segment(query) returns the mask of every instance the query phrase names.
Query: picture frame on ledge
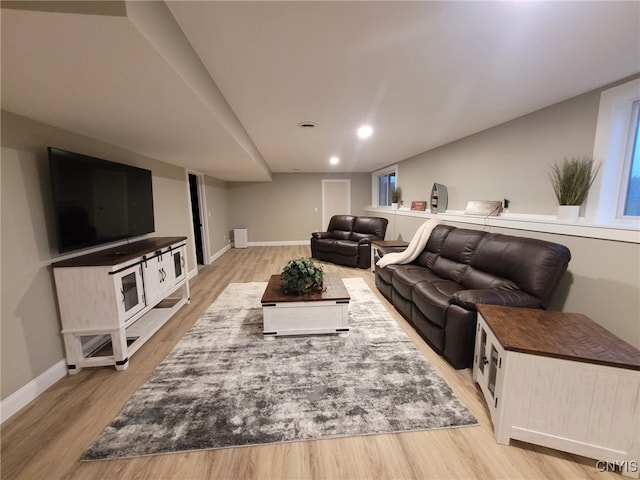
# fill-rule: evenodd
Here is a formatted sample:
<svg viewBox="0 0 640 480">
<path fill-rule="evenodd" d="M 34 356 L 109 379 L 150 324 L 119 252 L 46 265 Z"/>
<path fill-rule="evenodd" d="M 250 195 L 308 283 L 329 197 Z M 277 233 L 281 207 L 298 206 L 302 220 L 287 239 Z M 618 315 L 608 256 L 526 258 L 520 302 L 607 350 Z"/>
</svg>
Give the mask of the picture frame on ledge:
<svg viewBox="0 0 640 480">
<path fill-rule="evenodd" d="M 415 211 L 426 211 L 427 202 L 426 200 L 424 201 L 412 201 L 410 210 Z"/>
</svg>

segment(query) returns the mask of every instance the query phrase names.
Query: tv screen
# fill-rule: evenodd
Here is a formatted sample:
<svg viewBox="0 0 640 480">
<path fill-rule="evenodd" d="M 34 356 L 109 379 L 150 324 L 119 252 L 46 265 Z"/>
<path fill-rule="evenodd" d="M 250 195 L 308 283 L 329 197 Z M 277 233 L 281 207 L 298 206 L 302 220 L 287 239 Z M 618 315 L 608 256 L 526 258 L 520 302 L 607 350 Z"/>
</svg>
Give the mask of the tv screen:
<svg viewBox="0 0 640 480">
<path fill-rule="evenodd" d="M 53 187 L 54 205 L 58 250 L 62 253 L 103 244 L 154 232 L 154 218 L 151 170 L 144 169 L 49 147 L 48 152 Z"/>
</svg>

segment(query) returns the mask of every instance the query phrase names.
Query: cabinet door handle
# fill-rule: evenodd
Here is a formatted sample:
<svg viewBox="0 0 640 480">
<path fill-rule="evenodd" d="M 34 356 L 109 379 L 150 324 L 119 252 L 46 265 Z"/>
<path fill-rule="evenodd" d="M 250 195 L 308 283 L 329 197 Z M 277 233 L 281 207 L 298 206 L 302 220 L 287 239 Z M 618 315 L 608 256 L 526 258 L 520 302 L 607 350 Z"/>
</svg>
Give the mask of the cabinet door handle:
<svg viewBox="0 0 640 480">
<path fill-rule="evenodd" d="M 185 267 L 185 261 L 184 256 L 180 255 L 182 256 L 180 256 L 182 269 L 186 268 Z"/>
<path fill-rule="evenodd" d="M 484 355 L 482 355 L 482 363 L 485 365 L 487 365 L 489 362 L 488 358 Z"/>
<path fill-rule="evenodd" d="M 122 297 L 122 301 L 123 305 L 125 305 L 126 299 L 125 300 L 125 295 L 124 288 L 122 288 L 121 291 Z"/>
</svg>

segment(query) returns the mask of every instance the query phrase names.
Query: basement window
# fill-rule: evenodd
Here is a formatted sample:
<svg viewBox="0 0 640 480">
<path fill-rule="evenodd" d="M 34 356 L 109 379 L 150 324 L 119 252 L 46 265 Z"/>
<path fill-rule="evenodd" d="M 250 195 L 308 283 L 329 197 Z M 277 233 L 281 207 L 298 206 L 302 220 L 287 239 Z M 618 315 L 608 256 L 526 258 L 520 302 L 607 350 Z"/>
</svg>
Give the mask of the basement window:
<svg viewBox="0 0 640 480">
<path fill-rule="evenodd" d="M 372 206 L 391 206 L 391 195 L 397 183 L 397 165 L 372 173 Z"/>
<path fill-rule="evenodd" d="M 623 171 L 623 183 L 621 187 L 621 203 L 618 212 L 618 217 L 624 218 L 633 217 L 640 217 L 640 130 L 639 126 L 640 122 L 640 101 L 636 101 L 633 105 L 632 119 L 629 138 Z"/>
<path fill-rule="evenodd" d="M 587 200 L 586 217 L 588 222 L 614 227 L 630 227 L 636 229 L 640 227 L 640 133 L 639 129 L 640 113 L 640 77 L 602 92 L 599 107 L 594 148 L 594 158 L 601 163 L 601 168 Z"/>
</svg>

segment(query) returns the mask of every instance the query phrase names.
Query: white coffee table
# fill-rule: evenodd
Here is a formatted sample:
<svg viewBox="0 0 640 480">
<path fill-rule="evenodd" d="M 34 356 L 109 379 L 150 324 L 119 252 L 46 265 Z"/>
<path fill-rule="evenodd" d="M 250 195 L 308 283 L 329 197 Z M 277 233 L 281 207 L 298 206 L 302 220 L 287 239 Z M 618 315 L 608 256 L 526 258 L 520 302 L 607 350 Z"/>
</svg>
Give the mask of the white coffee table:
<svg viewBox="0 0 640 480">
<path fill-rule="evenodd" d="M 350 297 L 346 288 L 339 275 L 329 273 L 324 275 L 323 283 L 325 288 L 323 292 L 314 292 L 300 296 L 288 295 L 282 292 L 280 275 L 272 275 L 264 292 L 261 302 L 263 309 L 263 334 L 265 338 L 273 338 L 277 336 L 317 334 L 332 334 L 347 335 L 349 331 L 348 320 L 348 308 Z"/>
</svg>

